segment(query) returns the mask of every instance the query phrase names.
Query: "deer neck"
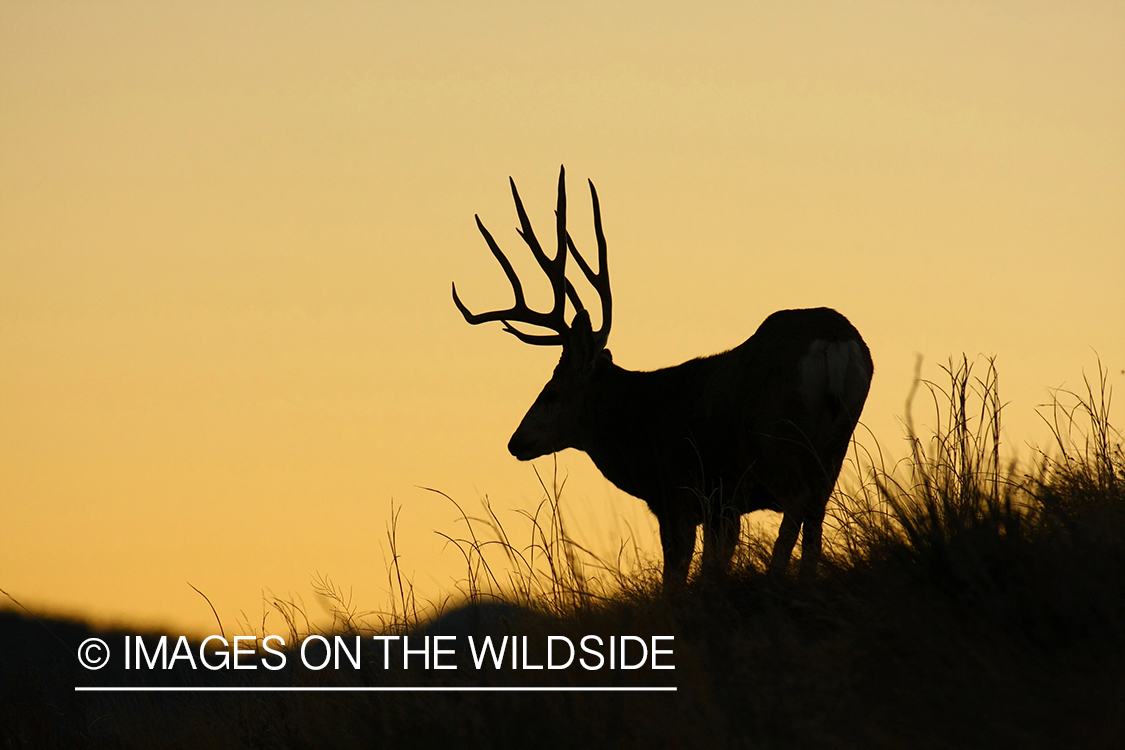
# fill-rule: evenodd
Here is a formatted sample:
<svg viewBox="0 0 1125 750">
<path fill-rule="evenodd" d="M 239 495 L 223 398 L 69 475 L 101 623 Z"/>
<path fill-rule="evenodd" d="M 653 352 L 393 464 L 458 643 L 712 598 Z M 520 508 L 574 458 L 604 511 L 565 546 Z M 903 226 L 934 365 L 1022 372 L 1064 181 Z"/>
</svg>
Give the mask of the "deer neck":
<svg viewBox="0 0 1125 750">
<path fill-rule="evenodd" d="M 635 496 L 651 501 L 658 488 L 661 462 L 674 458 L 665 454 L 668 446 L 677 443 L 665 439 L 668 433 L 681 431 L 676 415 L 682 413 L 683 391 L 676 387 L 674 369 L 650 372 L 630 371 L 611 364 L 589 384 L 581 416 L 577 423 L 578 433 L 574 447 L 587 453 L 601 472 L 619 488 Z"/>
</svg>

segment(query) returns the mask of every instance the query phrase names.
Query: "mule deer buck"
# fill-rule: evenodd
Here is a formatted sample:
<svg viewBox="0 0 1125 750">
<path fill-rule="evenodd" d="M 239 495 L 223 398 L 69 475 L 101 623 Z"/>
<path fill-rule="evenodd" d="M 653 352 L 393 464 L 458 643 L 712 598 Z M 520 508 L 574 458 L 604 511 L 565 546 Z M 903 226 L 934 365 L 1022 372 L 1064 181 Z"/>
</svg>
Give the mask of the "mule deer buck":
<svg viewBox="0 0 1125 750">
<path fill-rule="evenodd" d="M 580 253 L 566 230 L 565 171 L 560 170 L 556 213 L 557 251 L 550 258 L 537 240 L 513 180 L 511 186 L 523 239 L 552 285 L 553 305 L 549 312 L 536 312 L 527 305 L 519 277 L 478 216 L 476 224 L 512 286 L 516 302 L 510 309 L 474 314 L 462 303 L 453 285 L 453 302 L 469 324 L 501 321 L 505 330 L 527 344 L 562 346 L 561 358 L 552 375 L 511 438 L 507 448 L 517 459 L 528 460 L 571 447 L 586 452 L 606 478 L 624 491 L 645 501 L 658 520 L 664 563 L 664 588 L 675 591 L 685 584 L 694 548 L 696 526 L 704 525 L 702 570 L 705 576 L 726 571 L 739 538 L 741 514 L 768 508 L 784 514 L 770 564 L 771 575 L 785 571 L 799 532 L 803 528 L 800 578 L 811 578 L 820 559 L 823 515 L 870 386 L 874 365 L 862 337 L 843 315 L 826 308 L 778 311 L 769 316 L 748 340 L 731 350 L 652 372 L 629 371 L 614 364 L 606 346 L 612 319 L 612 302 L 607 265 L 607 249 L 596 190 L 590 181 L 598 259 L 596 274 Z M 568 251 L 600 298 L 603 319 L 597 332 L 566 271 Z M 512 323 L 531 325 L 553 333 L 528 333 Z M 565 313 L 567 299 L 576 311 L 568 326 Z"/>
</svg>

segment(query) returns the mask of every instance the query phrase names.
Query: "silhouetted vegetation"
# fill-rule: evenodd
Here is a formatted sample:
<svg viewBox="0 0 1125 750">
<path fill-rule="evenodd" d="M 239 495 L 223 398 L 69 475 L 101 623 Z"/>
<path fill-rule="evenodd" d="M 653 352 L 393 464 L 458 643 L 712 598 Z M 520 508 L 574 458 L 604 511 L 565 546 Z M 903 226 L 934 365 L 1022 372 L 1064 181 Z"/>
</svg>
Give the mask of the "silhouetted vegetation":
<svg viewBox="0 0 1125 750">
<path fill-rule="evenodd" d="M 1006 461 L 1000 440 L 1002 408 L 992 362 L 974 367 L 964 359 L 948 364 L 946 383 L 918 383 L 939 408 L 933 434 L 918 434 L 907 416 L 910 457 L 891 467 L 857 449 L 852 459 L 857 481 L 838 490 L 820 576 L 807 586 L 765 575 L 771 540 L 756 537 L 741 546 L 732 575 L 722 582 L 697 582 L 671 601 L 662 597 L 657 563 L 624 546 L 621 560 L 599 561 L 568 539 L 559 508 L 558 477 L 544 478 L 544 504 L 527 516 L 532 536 L 526 544 L 512 539 L 486 501 L 479 519 L 468 516 L 448 538 L 466 558 L 464 589 L 428 622 L 399 570 L 392 527 L 391 579 L 397 602 L 384 617 L 361 617 L 332 582 L 321 580 L 319 590 L 338 604 L 333 633 L 368 636 L 372 634 L 570 636 L 673 635 L 675 671 L 471 669 L 440 671 L 386 669 L 373 650 L 360 670 L 237 672 L 81 670 L 72 651 L 91 633 L 85 626 L 0 612 L 0 741 L 7 747 L 434 747 L 704 747 L 1116 748 L 1125 746 L 1125 465 L 1121 436 L 1111 427 L 1104 371 L 1079 394 L 1060 392 L 1044 413 L 1057 443 L 1028 467 Z M 279 685 L 284 686 L 677 686 L 675 693 L 74 693 L 74 685 Z M 276 601 L 294 639 L 312 629 L 295 603 Z M 114 649 L 127 634 L 102 634 Z"/>
</svg>

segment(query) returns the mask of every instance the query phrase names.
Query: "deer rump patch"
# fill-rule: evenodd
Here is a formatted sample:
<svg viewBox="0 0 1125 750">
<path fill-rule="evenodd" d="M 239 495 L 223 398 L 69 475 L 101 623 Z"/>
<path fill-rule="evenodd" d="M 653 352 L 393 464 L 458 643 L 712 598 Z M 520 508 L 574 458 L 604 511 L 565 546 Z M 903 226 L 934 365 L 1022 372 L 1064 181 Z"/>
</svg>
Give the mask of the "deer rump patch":
<svg viewBox="0 0 1125 750">
<path fill-rule="evenodd" d="M 813 341 L 802 359 L 800 367 L 801 389 L 805 404 L 811 414 L 826 412 L 833 423 L 841 420 L 857 418 L 865 402 L 871 378 L 860 344 L 854 340 L 830 341 L 818 339 Z"/>
</svg>

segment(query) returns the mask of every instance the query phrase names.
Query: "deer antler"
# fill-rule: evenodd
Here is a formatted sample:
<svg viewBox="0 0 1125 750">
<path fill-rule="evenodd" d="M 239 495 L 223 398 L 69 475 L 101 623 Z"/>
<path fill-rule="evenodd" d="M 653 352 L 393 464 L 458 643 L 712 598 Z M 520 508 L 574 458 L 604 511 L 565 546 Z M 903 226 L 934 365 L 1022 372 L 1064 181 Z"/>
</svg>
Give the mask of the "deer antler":
<svg viewBox="0 0 1125 750">
<path fill-rule="evenodd" d="M 608 274 L 607 247 L 602 225 L 599 200 L 593 182 L 588 180 L 591 192 L 596 239 L 598 246 L 598 262 L 599 272 L 595 274 L 577 249 L 568 233 L 566 239 L 570 251 L 589 282 L 598 294 L 602 309 L 602 323 L 598 331 L 593 334 L 598 348 L 604 348 L 607 342 L 612 320 L 612 299 Z M 584 309 L 576 293 L 570 299 L 578 311 Z M 568 293 L 572 292 L 573 288 L 568 281 L 567 286 Z"/>
<path fill-rule="evenodd" d="M 455 304 L 467 322 L 473 325 L 493 321 L 502 321 L 505 330 L 526 343 L 537 345 L 567 345 L 570 329 L 565 320 L 565 303 L 568 298 L 577 311 L 585 310 L 580 298 L 565 274 L 568 247 L 589 282 L 599 294 L 603 312 L 602 326 L 594 337 L 598 346 L 603 348 L 608 338 L 612 305 L 606 258 L 606 243 L 602 228 L 599 203 L 594 186 L 590 183 L 594 213 L 595 229 L 599 252 L 599 272 L 595 274 L 576 248 L 566 229 L 565 168 L 560 168 L 556 214 L 558 249 L 553 259 L 545 253 L 534 232 L 514 182 L 510 177 L 510 183 L 518 217 L 521 225 L 517 232 L 529 247 L 534 257 L 551 282 L 554 300 L 552 309 L 547 312 L 534 311 L 527 305 L 521 283 L 513 267 L 479 217 L 475 217 L 478 228 L 512 286 L 516 303 L 509 309 L 473 314 L 461 301 L 453 283 L 453 297 Z M 513 322 L 528 324 L 555 331 L 548 335 L 530 334 L 511 326 Z"/>
</svg>

